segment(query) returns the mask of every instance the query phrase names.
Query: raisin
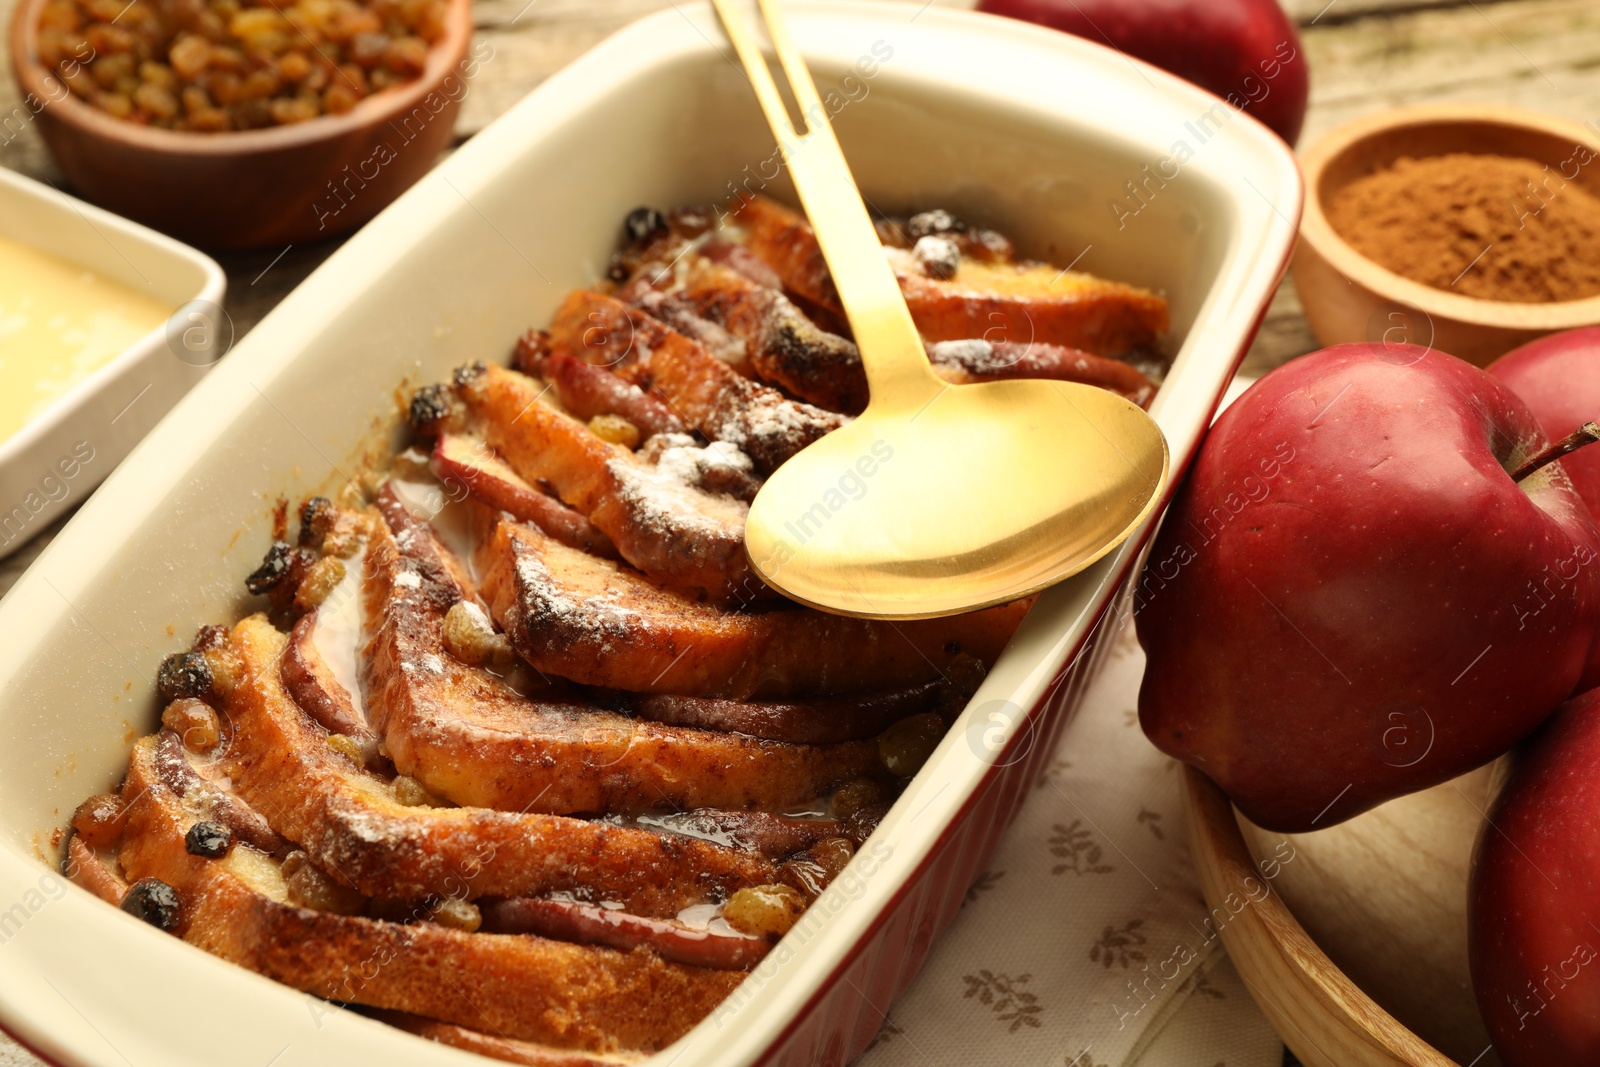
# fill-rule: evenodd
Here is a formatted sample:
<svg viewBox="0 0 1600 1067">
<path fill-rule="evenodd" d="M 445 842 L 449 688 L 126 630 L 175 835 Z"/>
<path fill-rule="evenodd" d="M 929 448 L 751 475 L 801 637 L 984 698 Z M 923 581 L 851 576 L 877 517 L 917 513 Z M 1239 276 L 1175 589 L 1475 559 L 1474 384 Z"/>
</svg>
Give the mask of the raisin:
<svg viewBox="0 0 1600 1067">
<path fill-rule="evenodd" d="M 312 565 L 299 585 L 294 600 L 295 607 L 305 612 L 321 605 L 346 576 L 346 569 L 341 559 L 328 555 Z"/>
<path fill-rule="evenodd" d="M 955 242 L 940 236 L 929 235 L 918 239 L 913 250 L 913 254 L 927 276 L 942 280 L 947 280 L 955 276 L 960 267 L 960 251 Z"/>
<path fill-rule="evenodd" d="M 890 726 L 878 739 L 879 754 L 883 766 L 896 777 L 909 777 L 917 772 L 936 748 L 946 731 L 945 723 L 937 714 L 929 712 L 907 717 Z"/>
<path fill-rule="evenodd" d="M 548 331 L 533 329 L 528 331 L 517 340 L 513 356 L 513 367 L 526 374 L 540 375 L 545 361 L 551 352 L 551 340 Z M 627 280 L 625 276 L 621 280 Z"/>
<path fill-rule="evenodd" d="M 228 627 L 220 625 L 208 625 L 200 628 L 197 632 L 193 645 L 194 651 L 201 652 L 213 649 L 220 649 L 227 644 L 229 633 Z"/>
<path fill-rule="evenodd" d="M 908 237 L 914 241 L 924 236 L 965 232 L 968 228 L 966 223 L 949 212 L 941 209 L 935 209 L 914 215 L 908 221 L 905 228 Z"/>
<path fill-rule="evenodd" d="M 300 510 L 299 519 L 300 523 L 299 544 L 304 547 L 318 547 L 329 526 L 335 518 L 335 507 L 327 497 L 315 496 L 306 500 Z"/>
<path fill-rule="evenodd" d="M 836 819 L 846 819 L 861 810 L 893 802 L 894 793 L 887 783 L 870 779 L 856 779 L 842 785 L 835 793 L 831 802 L 831 814 Z"/>
<path fill-rule="evenodd" d="M 292 562 L 291 547 L 288 543 L 280 540 L 272 543 L 259 567 L 246 578 L 245 583 L 247 590 L 252 594 L 260 595 L 266 593 L 281 581 L 289 571 Z"/>
<path fill-rule="evenodd" d="M 729 924 L 743 933 L 772 938 L 780 937 L 789 931 L 805 910 L 806 900 L 800 891 L 788 885 L 772 884 L 743 888 L 733 894 L 724 907 L 724 917 Z"/>
<path fill-rule="evenodd" d="M 665 217 L 654 208 L 642 206 L 630 211 L 624 221 L 624 229 L 629 242 L 639 244 L 659 235 L 663 235 L 669 231 Z"/>
<path fill-rule="evenodd" d="M 102 849 L 113 845 L 121 838 L 126 819 L 126 807 L 118 794 L 99 794 L 86 799 L 75 811 L 70 823 L 79 837 L 91 848 Z"/>
<path fill-rule="evenodd" d="M 844 836 L 855 843 L 859 847 L 875 830 L 891 807 L 888 803 L 865 806 L 857 810 L 843 820 L 841 826 Z"/>
<path fill-rule="evenodd" d="M 194 824 L 185 835 L 186 850 L 192 855 L 213 859 L 225 857 L 234 845 L 232 832 L 225 826 L 216 822 L 202 821 Z"/>
<path fill-rule="evenodd" d="M 620 445 L 631 450 L 638 447 L 641 437 L 639 429 L 629 421 L 615 414 L 603 413 L 594 416 L 589 422 L 589 427 L 595 435 L 610 443 Z"/>
<path fill-rule="evenodd" d="M 182 652 L 172 654 L 163 659 L 158 671 L 157 684 L 158 693 L 163 701 L 168 702 L 183 698 L 200 698 L 212 692 L 214 680 L 208 661 L 202 652 Z"/>
<path fill-rule="evenodd" d="M 419 388 L 414 392 L 409 406 L 408 419 L 413 429 L 419 433 L 431 435 L 438 432 L 438 428 L 452 413 L 448 388 L 440 384 L 432 384 Z"/>
<path fill-rule="evenodd" d="M 286 857 L 281 867 L 289 900 L 299 906 L 336 914 L 356 915 L 364 909 L 365 901 L 354 889 L 340 884 L 311 863 L 306 853 L 296 850 Z"/>
<path fill-rule="evenodd" d="M 202 701 L 191 698 L 184 698 L 171 702 L 162 713 L 162 726 L 174 733 L 187 750 L 198 753 L 207 753 L 215 749 L 221 738 L 221 722 L 216 712 Z"/>
<path fill-rule="evenodd" d="M 362 765 L 365 761 L 360 745 L 348 736 L 343 734 L 331 733 L 327 739 L 328 747 L 358 766 Z"/>
<path fill-rule="evenodd" d="M 482 918 L 480 910 L 476 904 L 453 897 L 442 900 L 431 909 L 430 919 L 435 923 L 470 933 L 476 932 L 482 927 Z"/>
<path fill-rule="evenodd" d="M 155 878 L 145 878 L 132 885 L 121 902 L 122 910 L 166 932 L 173 932 L 178 925 L 180 908 L 179 898 L 175 889 L 167 883 Z"/>
<path fill-rule="evenodd" d="M 486 364 L 480 360 L 458 367 L 453 372 L 452 379 L 455 385 L 462 387 L 470 385 L 486 373 L 487 369 Z"/>
</svg>

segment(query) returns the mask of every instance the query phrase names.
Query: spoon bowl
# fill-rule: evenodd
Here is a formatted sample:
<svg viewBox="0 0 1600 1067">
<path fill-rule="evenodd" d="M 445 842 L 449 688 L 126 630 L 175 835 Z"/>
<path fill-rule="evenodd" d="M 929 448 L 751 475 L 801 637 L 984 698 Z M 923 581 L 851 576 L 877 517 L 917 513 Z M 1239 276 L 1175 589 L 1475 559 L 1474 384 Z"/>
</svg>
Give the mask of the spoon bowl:
<svg viewBox="0 0 1600 1067">
<path fill-rule="evenodd" d="M 746 548 L 761 578 L 791 599 L 834 612 L 903 619 L 945 615 L 1018 599 L 1088 566 L 1122 542 L 1152 511 L 1169 466 L 1165 439 L 1141 409 L 1116 393 L 1077 383 L 1008 380 L 970 385 L 942 385 L 919 409 L 903 403 L 873 403 L 860 418 L 816 442 L 774 472 L 752 506 L 746 528 Z"/>
<path fill-rule="evenodd" d="M 867 408 L 856 420 L 820 439 L 779 467 L 760 489 L 746 519 L 745 546 L 757 575 L 791 599 L 839 614 L 899 619 L 952 615 L 1019 598 L 1083 569 L 1125 540 L 1153 509 L 1168 474 L 1168 451 L 1161 430 L 1142 409 L 1117 394 L 1085 385 L 1033 379 L 950 386 L 932 373 L 921 340 L 803 58 L 786 30 L 776 0 L 760 0 L 761 12 L 802 118 L 793 121 L 757 43 L 731 0 L 713 1 L 776 138 L 854 333 L 871 394 Z"/>
</svg>

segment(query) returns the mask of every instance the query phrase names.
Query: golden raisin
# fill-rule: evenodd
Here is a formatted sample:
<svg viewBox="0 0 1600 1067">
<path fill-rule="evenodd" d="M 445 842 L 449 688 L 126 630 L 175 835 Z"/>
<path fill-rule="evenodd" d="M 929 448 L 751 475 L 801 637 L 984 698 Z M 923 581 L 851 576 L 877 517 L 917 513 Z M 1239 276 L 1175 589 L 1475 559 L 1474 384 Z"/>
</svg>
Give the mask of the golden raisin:
<svg viewBox="0 0 1600 1067">
<path fill-rule="evenodd" d="M 149 83 L 141 83 L 133 93 L 133 104 L 153 118 L 160 119 L 171 119 L 177 114 L 179 105 L 177 100 L 171 91 Z"/>
<path fill-rule="evenodd" d="M 402 775 L 393 779 L 392 788 L 396 802 L 404 806 L 436 806 L 436 798 L 413 777 Z"/>
<path fill-rule="evenodd" d="M 172 69 L 163 65 L 148 60 L 139 64 L 138 73 L 142 81 L 148 84 L 152 84 L 169 91 L 174 91 L 178 87 L 176 75 Z"/>
<path fill-rule="evenodd" d="M 482 924 L 481 912 L 475 904 L 452 896 L 441 901 L 433 907 L 430 917 L 434 923 L 471 933 L 478 931 Z"/>
<path fill-rule="evenodd" d="M 892 774 L 901 777 L 908 777 L 916 773 L 927 760 L 946 732 L 946 727 L 942 719 L 935 713 L 925 713 L 904 718 L 890 727 L 879 736 L 879 754 L 884 767 Z"/>
<path fill-rule="evenodd" d="M 238 101 L 240 86 L 240 80 L 237 74 L 227 70 L 218 70 L 210 72 L 205 79 L 205 86 L 211 97 L 216 103 L 225 107 Z"/>
<path fill-rule="evenodd" d="M 221 737 L 221 724 L 217 714 L 212 708 L 200 700 L 191 698 L 181 698 L 170 703 L 162 714 L 162 726 L 177 735 L 186 749 L 199 753 L 208 753 L 216 747 Z"/>
<path fill-rule="evenodd" d="M 406 36 L 390 41 L 384 50 L 383 63 L 390 70 L 398 74 L 413 77 L 421 74 L 426 64 L 428 47 L 425 42 L 415 36 Z"/>
<path fill-rule="evenodd" d="M 129 118 L 133 112 L 133 104 L 129 97 L 120 93 L 104 93 L 95 97 L 95 103 L 109 114 L 116 118 L 125 119 Z"/>
<path fill-rule="evenodd" d="M 785 884 L 792 886 L 800 891 L 807 902 L 814 900 L 821 894 L 828 884 L 829 878 L 825 870 L 807 855 L 803 854 L 782 862 L 777 869 L 779 876 Z"/>
<path fill-rule="evenodd" d="M 844 819 L 864 809 L 884 804 L 893 799 L 893 792 L 885 782 L 869 779 L 858 779 L 842 785 L 833 795 L 830 814 L 836 819 Z"/>
<path fill-rule="evenodd" d="M 310 120 L 318 116 L 316 105 L 301 97 L 285 98 L 278 97 L 270 101 L 270 109 L 273 120 L 280 125 L 287 125 Z"/>
<path fill-rule="evenodd" d="M 132 51 L 135 43 L 133 36 L 121 27 L 108 23 L 100 23 L 89 26 L 85 31 L 85 39 L 97 55 L 108 57 Z"/>
<path fill-rule="evenodd" d="M 181 34 L 166 51 L 166 61 L 173 65 L 173 69 L 180 78 L 195 78 L 211 63 L 211 42 L 202 37 L 197 37 L 193 34 Z"/>
<path fill-rule="evenodd" d="M 323 94 L 323 107 L 325 112 L 329 114 L 344 114 L 351 110 L 360 99 L 358 92 L 343 81 L 336 81 L 327 87 Z"/>
<path fill-rule="evenodd" d="M 205 90 L 196 86 L 188 86 L 183 89 L 180 95 L 185 113 L 192 118 L 195 114 L 213 109 L 212 103 Z"/>
<path fill-rule="evenodd" d="M 849 839 L 840 837 L 826 839 L 810 849 L 810 855 L 826 872 L 830 881 L 841 873 L 853 857 L 855 852 L 855 847 Z"/>
<path fill-rule="evenodd" d="M 76 833 L 90 848 L 103 849 L 113 846 L 122 835 L 127 812 L 120 796 L 112 792 L 88 797 L 75 811 L 71 819 L 71 824 Z"/>
<path fill-rule="evenodd" d="M 264 100 L 273 96 L 280 88 L 280 79 L 271 70 L 252 70 L 241 82 L 239 93 L 240 98 L 245 101 Z"/>
<path fill-rule="evenodd" d="M 593 417 L 589 423 L 590 429 L 601 439 L 611 443 L 621 445 L 631 450 L 637 448 L 641 435 L 637 427 L 626 419 L 613 414 L 601 414 Z"/>
<path fill-rule="evenodd" d="M 131 76 L 134 71 L 134 58 L 127 54 L 103 54 L 91 64 L 90 71 L 96 82 L 107 90 L 115 88 L 119 80 Z"/>
<path fill-rule="evenodd" d="M 312 565 L 298 587 L 294 601 L 297 608 L 307 611 L 322 604 L 328 596 L 346 577 L 345 564 L 336 556 L 325 556 Z"/>
<path fill-rule="evenodd" d="M 212 693 L 218 697 L 225 698 L 231 693 L 238 683 L 240 668 L 237 657 L 230 648 L 225 647 L 207 648 L 204 654 L 212 679 Z"/>
<path fill-rule="evenodd" d="M 352 739 L 346 735 L 335 733 L 330 733 L 327 739 L 327 744 L 330 749 L 342 756 L 359 765 L 365 761 L 360 746 Z"/>
<path fill-rule="evenodd" d="M 451 606 L 443 622 L 443 639 L 446 650 L 456 658 L 469 665 L 485 665 L 506 670 L 516 663 L 516 657 L 505 635 L 496 632 L 487 616 L 477 604 L 463 600 Z"/>
<path fill-rule="evenodd" d="M 228 31 L 236 37 L 244 39 L 282 32 L 288 29 L 288 24 L 281 14 L 270 5 L 243 9 L 234 14 L 228 24 Z"/>
<path fill-rule="evenodd" d="M 298 82 L 306 78 L 311 70 L 311 64 L 309 59 L 302 51 L 294 50 L 285 54 L 279 63 L 279 70 L 283 77 L 291 81 Z"/>
<path fill-rule="evenodd" d="M 76 96 L 115 118 L 161 128 L 208 132 L 260 129 L 351 112 L 371 91 L 413 80 L 428 67 L 431 43 L 443 41 L 455 5 L 445 0 L 171 0 L 45 0 L 35 5 L 38 59 Z"/>
<path fill-rule="evenodd" d="M 305 852 L 297 850 L 287 856 L 282 865 L 282 873 L 290 902 L 299 906 L 340 915 L 355 915 L 364 909 L 365 899 L 352 888 L 340 884 L 313 864 Z"/>
<path fill-rule="evenodd" d="M 185 121 L 188 129 L 199 132 L 220 132 L 229 129 L 229 119 L 224 111 L 214 108 L 192 112 Z"/>
<path fill-rule="evenodd" d="M 806 901 L 799 891 L 787 885 L 762 885 L 738 890 L 729 899 L 724 907 L 724 917 L 730 925 L 741 932 L 757 936 L 780 937 L 791 929 L 805 911 Z"/>
</svg>

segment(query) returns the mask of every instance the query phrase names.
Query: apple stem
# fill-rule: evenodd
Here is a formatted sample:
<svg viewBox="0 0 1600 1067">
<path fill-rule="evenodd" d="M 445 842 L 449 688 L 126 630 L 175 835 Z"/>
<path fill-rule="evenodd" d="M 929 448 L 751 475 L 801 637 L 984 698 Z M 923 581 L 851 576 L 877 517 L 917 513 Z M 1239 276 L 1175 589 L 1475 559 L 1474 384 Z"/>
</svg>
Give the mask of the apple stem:
<svg viewBox="0 0 1600 1067">
<path fill-rule="evenodd" d="M 1584 447 L 1600 440 L 1600 423 L 1588 422 L 1562 440 L 1553 444 L 1528 460 L 1511 474 L 1512 480 L 1519 482 L 1532 473 Z"/>
</svg>

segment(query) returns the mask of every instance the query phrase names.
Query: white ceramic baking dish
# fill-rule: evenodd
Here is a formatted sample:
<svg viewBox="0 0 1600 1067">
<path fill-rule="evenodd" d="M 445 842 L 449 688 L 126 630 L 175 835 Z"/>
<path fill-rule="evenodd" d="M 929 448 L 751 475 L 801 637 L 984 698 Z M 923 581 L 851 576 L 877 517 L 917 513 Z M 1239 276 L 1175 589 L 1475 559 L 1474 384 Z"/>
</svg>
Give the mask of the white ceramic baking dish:
<svg viewBox="0 0 1600 1067">
<path fill-rule="evenodd" d="M 269 542 L 268 509 L 353 473 L 361 445 L 394 417 L 397 384 L 439 378 L 463 361 L 504 358 L 515 337 L 601 271 L 627 209 L 715 199 L 762 170 L 773 146 L 741 72 L 719 51 L 720 29 L 706 5 L 669 10 L 626 29 L 550 80 L 384 211 L 283 302 L 127 459 L 0 606 L 0 1025 L 46 1056 L 70 1064 L 252 1065 L 469 1064 L 469 1058 L 329 1006 L 202 953 L 64 884 L 51 870 L 53 835 L 81 799 L 118 781 L 131 740 L 157 720 L 151 680 L 161 656 L 185 646 L 198 625 L 233 618 L 246 607 L 240 583 Z M 1294 159 L 1275 135 L 1183 82 L 1075 38 L 996 18 L 907 4 L 833 1 L 793 5 L 792 26 L 825 91 L 839 90 L 838 133 L 868 198 L 884 211 L 942 205 L 1017 236 L 1026 252 L 1160 289 L 1171 299 L 1175 364 L 1153 408 L 1183 471 L 1285 267 L 1302 196 Z M 741 989 L 659 1062 L 681 1064 L 840 1063 L 862 1049 L 1014 813 L 1108 642 L 1095 642 L 1151 532 L 1147 529 L 1087 572 L 1044 594 L 970 707 L 848 870 Z M 1181 140 L 1194 150 L 1163 183 L 1145 178 Z"/>
<path fill-rule="evenodd" d="M 64 511 L 87 496 L 220 357 L 231 337 L 221 307 L 226 282 L 221 268 L 206 255 L 154 231 L 62 193 L 51 187 L 0 167 L 0 234 L 145 293 L 175 310 L 173 316 L 93 374 L 0 444 L 0 559 L 15 551 Z"/>
</svg>

